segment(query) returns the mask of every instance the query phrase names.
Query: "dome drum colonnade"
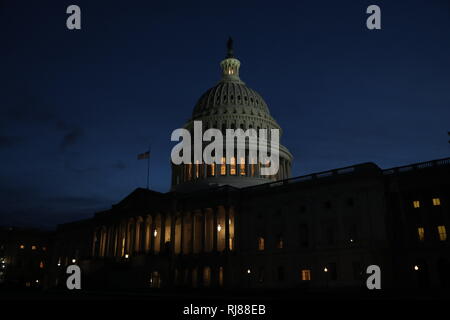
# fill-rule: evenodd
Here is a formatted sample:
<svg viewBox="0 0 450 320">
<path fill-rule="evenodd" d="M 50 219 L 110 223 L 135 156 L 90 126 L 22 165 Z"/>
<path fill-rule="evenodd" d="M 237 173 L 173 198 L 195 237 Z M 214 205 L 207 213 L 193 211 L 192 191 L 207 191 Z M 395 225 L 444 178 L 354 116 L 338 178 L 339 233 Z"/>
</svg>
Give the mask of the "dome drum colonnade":
<svg viewBox="0 0 450 320">
<path fill-rule="evenodd" d="M 226 58 L 220 63 L 222 71 L 222 78 L 217 85 L 206 91 L 200 98 L 195 107 L 191 119 L 183 126 L 193 134 L 194 121 L 202 121 L 202 132 L 212 128 L 219 129 L 225 135 L 225 129 L 241 129 L 245 131 L 249 129 L 255 129 L 258 134 L 260 129 L 266 129 L 269 136 L 271 129 L 277 129 L 281 138 L 282 132 L 280 127 L 270 114 L 269 109 L 263 98 L 255 91 L 246 86 L 239 76 L 240 61 L 234 57 L 231 38 L 228 43 L 228 53 Z M 220 163 L 211 165 L 199 163 L 176 165 L 172 165 L 172 191 L 189 191 L 207 188 L 213 186 L 229 185 L 240 188 L 272 181 L 286 179 L 291 176 L 292 155 L 285 146 L 279 144 L 279 170 L 275 175 L 269 176 L 260 175 L 260 168 L 265 165 L 254 159 L 249 159 L 248 144 L 243 146 L 245 157 L 237 160 L 237 147 L 229 164 L 225 164 L 225 155 Z M 251 165 L 250 162 L 259 162 Z"/>
</svg>

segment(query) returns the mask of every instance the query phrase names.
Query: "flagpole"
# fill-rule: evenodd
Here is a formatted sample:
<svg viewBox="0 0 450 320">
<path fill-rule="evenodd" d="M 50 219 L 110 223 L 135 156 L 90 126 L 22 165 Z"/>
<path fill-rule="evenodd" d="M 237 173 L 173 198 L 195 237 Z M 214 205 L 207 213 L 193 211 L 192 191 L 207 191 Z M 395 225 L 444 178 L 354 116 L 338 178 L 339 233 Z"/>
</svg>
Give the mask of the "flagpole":
<svg viewBox="0 0 450 320">
<path fill-rule="evenodd" d="M 148 160 L 147 163 L 147 189 L 149 189 L 149 168 L 150 162 L 151 150 L 151 146 L 149 146 L 149 152 L 148 150 L 149 154 L 147 160 Z"/>
</svg>

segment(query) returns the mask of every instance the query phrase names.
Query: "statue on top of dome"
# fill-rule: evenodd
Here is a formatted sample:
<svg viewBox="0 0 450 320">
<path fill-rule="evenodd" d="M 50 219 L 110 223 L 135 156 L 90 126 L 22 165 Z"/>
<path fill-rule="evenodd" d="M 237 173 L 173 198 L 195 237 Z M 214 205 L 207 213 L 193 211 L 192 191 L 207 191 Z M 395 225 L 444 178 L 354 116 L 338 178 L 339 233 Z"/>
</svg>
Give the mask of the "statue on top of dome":
<svg viewBox="0 0 450 320">
<path fill-rule="evenodd" d="M 232 58 L 234 57 L 233 46 L 233 40 L 230 36 L 227 42 L 227 58 Z"/>
</svg>

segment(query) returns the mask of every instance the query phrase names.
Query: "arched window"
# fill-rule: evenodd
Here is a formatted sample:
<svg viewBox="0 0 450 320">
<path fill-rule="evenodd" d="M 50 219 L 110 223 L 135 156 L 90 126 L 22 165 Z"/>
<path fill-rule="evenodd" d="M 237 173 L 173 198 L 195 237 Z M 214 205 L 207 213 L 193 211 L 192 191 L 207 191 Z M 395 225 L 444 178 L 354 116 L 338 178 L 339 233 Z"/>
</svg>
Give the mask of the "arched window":
<svg viewBox="0 0 450 320">
<path fill-rule="evenodd" d="M 236 175 L 236 159 L 235 157 L 231 157 L 230 171 L 230 175 Z"/>
<path fill-rule="evenodd" d="M 226 161 L 225 157 L 222 157 L 221 161 L 220 174 L 222 175 L 226 175 Z"/>
<path fill-rule="evenodd" d="M 240 175 L 243 176 L 247 175 L 246 174 L 245 165 L 245 159 L 246 158 L 242 157 L 240 159 L 239 167 L 240 171 Z"/>
<path fill-rule="evenodd" d="M 262 237 L 258 237 L 258 250 L 261 251 L 265 250 L 265 239 Z"/>
</svg>

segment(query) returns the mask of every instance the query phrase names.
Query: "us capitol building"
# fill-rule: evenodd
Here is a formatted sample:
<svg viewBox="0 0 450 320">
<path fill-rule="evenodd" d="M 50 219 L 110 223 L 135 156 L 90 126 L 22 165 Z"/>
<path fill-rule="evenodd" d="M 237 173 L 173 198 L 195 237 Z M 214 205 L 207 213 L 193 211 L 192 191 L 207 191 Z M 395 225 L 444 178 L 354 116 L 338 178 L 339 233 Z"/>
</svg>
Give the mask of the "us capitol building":
<svg viewBox="0 0 450 320">
<path fill-rule="evenodd" d="M 382 169 L 372 162 L 291 178 L 291 168 L 293 157 L 286 147 L 280 145 L 280 169 L 275 176 L 260 176 L 260 165 L 249 164 L 248 153 L 243 160 L 234 158 L 230 164 L 203 165 L 198 163 L 172 166 L 172 188 L 166 193 L 138 188 L 107 211 L 96 213 L 93 218 L 58 226 L 48 267 L 47 287 L 65 286 L 66 266 L 76 263 L 82 269 L 84 288 L 169 288 L 173 287 L 278 288 L 293 287 L 319 289 L 342 287 L 365 287 L 367 266 L 376 264 L 381 267 L 383 288 L 434 287 L 449 286 L 450 249 L 447 235 L 450 225 L 450 159 L 442 159 L 395 168 Z M 192 130 L 194 121 L 202 121 L 204 128 L 231 129 L 281 129 L 261 95 L 247 86 L 240 78 L 240 62 L 234 55 L 232 43 L 229 40 L 226 58 L 220 62 L 222 73 L 220 81 L 201 96 L 184 128 Z"/>
</svg>

